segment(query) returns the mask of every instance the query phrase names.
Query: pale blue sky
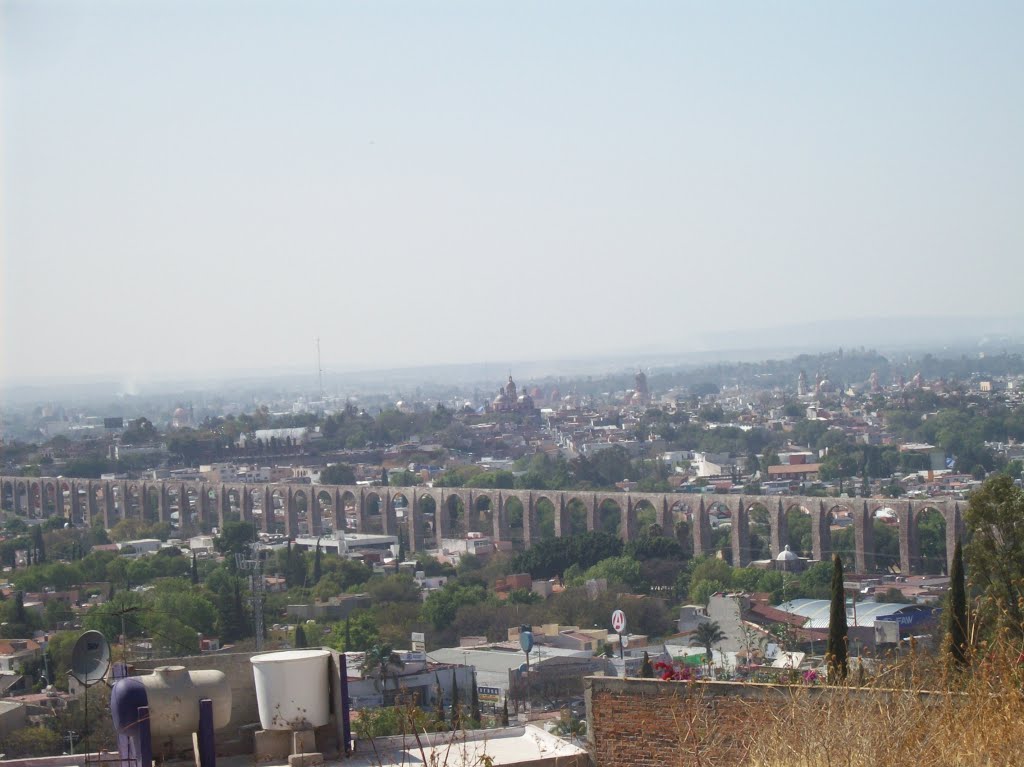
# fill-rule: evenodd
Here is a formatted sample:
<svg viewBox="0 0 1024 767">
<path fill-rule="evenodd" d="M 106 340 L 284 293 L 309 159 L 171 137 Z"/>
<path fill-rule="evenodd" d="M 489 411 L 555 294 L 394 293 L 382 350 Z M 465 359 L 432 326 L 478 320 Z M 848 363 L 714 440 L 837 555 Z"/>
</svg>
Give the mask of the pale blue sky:
<svg viewBox="0 0 1024 767">
<path fill-rule="evenodd" d="M 321 335 L 326 368 L 573 356 L 650 347 L 693 349 L 711 332 L 863 315 L 1004 314 L 1018 311 L 1024 238 L 1024 3 L 777 3 L 185 2 L 4 0 L 0 5 L 2 377 L 103 373 L 129 377 L 311 364 L 314 336 Z"/>
</svg>

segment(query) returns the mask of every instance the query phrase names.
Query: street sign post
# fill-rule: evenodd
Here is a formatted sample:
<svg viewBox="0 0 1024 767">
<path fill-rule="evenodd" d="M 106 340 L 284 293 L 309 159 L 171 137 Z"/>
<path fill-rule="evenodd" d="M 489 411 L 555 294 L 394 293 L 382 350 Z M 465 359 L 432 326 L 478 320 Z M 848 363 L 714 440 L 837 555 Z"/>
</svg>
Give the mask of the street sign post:
<svg viewBox="0 0 1024 767">
<path fill-rule="evenodd" d="M 619 639 L 620 659 L 624 658 L 624 654 L 623 633 L 626 627 L 626 617 L 624 613 L 621 609 L 616 609 L 612 614 L 612 626 L 618 635 Z"/>
</svg>

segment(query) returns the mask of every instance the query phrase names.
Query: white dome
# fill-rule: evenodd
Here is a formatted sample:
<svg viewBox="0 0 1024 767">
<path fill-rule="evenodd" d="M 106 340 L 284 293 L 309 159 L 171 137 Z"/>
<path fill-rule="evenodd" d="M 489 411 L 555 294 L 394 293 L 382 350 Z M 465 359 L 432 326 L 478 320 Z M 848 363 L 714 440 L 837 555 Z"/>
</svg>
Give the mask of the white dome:
<svg viewBox="0 0 1024 767">
<path fill-rule="evenodd" d="M 783 550 L 776 556 L 776 561 L 794 561 L 799 559 L 799 557 L 796 553 L 792 552 L 788 543 Z"/>
</svg>

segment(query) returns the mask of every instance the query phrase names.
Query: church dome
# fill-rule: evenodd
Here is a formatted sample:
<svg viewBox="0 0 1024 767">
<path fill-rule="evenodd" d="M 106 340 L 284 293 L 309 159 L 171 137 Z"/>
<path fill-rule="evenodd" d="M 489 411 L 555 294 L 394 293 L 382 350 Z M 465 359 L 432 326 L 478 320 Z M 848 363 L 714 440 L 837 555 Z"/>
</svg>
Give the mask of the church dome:
<svg viewBox="0 0 1024 767">
<path fill-rule="evenodd" d="M 799 559 L 799 557 L 796 553 L 792 552 L 789 545 L 787 544 L 784 549 L 776 556 L 776 561 L 795 561 Z"/>
</svg>

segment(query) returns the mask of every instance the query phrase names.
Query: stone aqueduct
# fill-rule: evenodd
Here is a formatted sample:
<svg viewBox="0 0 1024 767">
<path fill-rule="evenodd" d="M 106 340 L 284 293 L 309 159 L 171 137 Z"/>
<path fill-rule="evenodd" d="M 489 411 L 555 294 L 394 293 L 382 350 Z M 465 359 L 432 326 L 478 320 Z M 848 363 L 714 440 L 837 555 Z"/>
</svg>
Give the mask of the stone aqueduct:
<svg viewBox="0 0 1024 767">
<path fill-rule="evenodd" d="M 930 510 L 940 513 L 945 523 L 947 572 L 957 537 L 964 533 L 960 503 L 954 499 L 909 500 L 661 493 L 586 492 L 562 490 L 504 490 L 457 488 L 309 485 L 287 483 L 236 484 L 167 480 L 103 480 L 70 478 L 0 477 L 0 503 L 3 509 L 32 517 L 62 516 L 77 523 L 113 525 L 126 517 L 168 522 L 185 498 L 191 522 L 203 530 L 232 518 L 255 522 L 266 532 L 280 531 L 290 538 L 300 534 L 320 535 L 325 529 L 342 530 L 353 520 L 356 531 L 367 532 L 376 508 L 380 533 L 397 535 L 403 525 L 411 552 L 426 547 L 426 541 L 451 537 L 461 509 L 464 521 L 477 511 L 490 517 L 485 530 L 498 541 L 519 541 L 527 547 L 540 539 L 539 510 L 546 500 L 553 512 L 555 537 L 582 532 L 582 510 L 587 531 L 599 529 L 601 515 L 617 511 L 619 536 L 628 541 L 637 536 L 639 514 L 652 519 L 668 532 L 680 518 L 691 522 L 693 552 L 710 553 L 712 532 L 709 515 L 716 510 L 727 509 L 731 518 L 732 561 L 743 566 L 751 561 L 749 520 L 751 512 L 760 507 L 769 519 L 771 556 L 779 554 L 788 539 L 787 512 L 797 508 L 810 516 L 814 559 L 828 558 L 831 553 L 830 522 L 836 512 L 845 511 L 852 517 L 855 534 L 855 570 L 862 573 L 875 570 L 872 521 L 877 511 L 888 508 L 895 512 L 902 573 L 920 572 L 918 525 L 921 515 Z M 521 528 L 514 531 L 508 520 L 513 510 L 522 515 Z M 434 503 L 434 515 L 422 508 L 429 498 Z M 308 514 L 310 498 L 321 513 Z"/>
</svg>

